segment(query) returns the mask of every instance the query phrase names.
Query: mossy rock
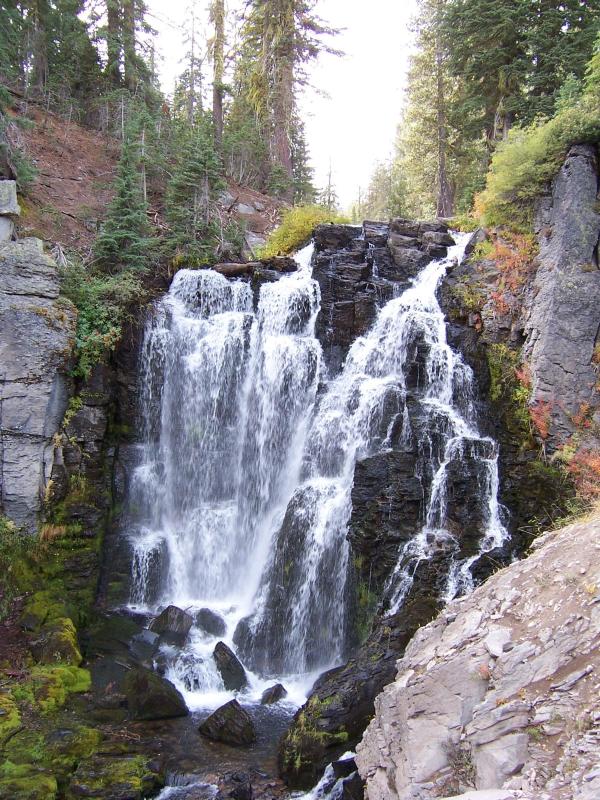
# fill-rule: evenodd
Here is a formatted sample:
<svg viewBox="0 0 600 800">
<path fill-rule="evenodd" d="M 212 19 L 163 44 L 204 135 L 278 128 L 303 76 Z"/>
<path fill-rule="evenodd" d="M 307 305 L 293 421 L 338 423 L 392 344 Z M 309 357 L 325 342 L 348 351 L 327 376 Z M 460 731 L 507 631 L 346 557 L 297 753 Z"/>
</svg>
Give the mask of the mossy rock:
<svg viewBox="0 0 600 800">
<path fill-rule="evenodd" d="M 151 768 L 147 758 L 139 755 L 120 757 L 93 757 L 82 762 L 73 775 L 65 795 L 68 800 L 84 797 L 109 797 L 113 800 L 140 800 L 164 786 L 164 782 L 159 773 Z"/>
<path fill-rule="evenodd" d="M 81 663 L 82 657 L 78 646 L 76 629 L 71 619 L 67 618 L 60 618 L 49 626 L 45 624 L 40 636 L 30 647 L 33 657 L 40 664 L 49 665 L 60 663 L 77 666 Z"/>
<path fill-rule="evenodd" d="M 126 676 L 123 688 L 127 699 L 130 717 L 139 720 L 151 720 L 172 718 L 185 716 L 189 713 L 183 697 L 173 684 L 150 670 L 141 667 L 131 670 Z"/>
<path fill-rule="evenodd" d="M 19 765 L 7 760 L 0 767 L 0 797 L 12 800 L 56 800 L 58 789 L 56 778 L 44 770 L 31 764 Z"/>
<path fill-rule="evenodd" d="M 65 604 L 56 598 L 55 593 L 51 590 L 45 590 L 34 593 L 28 600 L 25 606 L 20 622 L 21 626 L 27 630 L 38 632 L 44 624 L 50 623 L 62 618 L 69 617 Z"/>
<path fill-rule="evenodd" d="M 15 765 L 36 765 L 45 764 L 47 758 L 44 734 L 35 730 L 29 730 L 24 728 L 12 736 L 6 744 L 3 750 L 3 754 L 8 761 Z"/>
<path fill-rule="evenodd" d="M 6 694 L 0 694 L 0 745 L 2 745 L 12 733 L 20 727 L 21 721 L 19 710 L 12 694 L 8 693 Z"/>
<path fill-rule="evenodd" d="M 62 707 L 65 703 L 70 693 L 79 693 L 88 691 L 91 686 L 91 677 L 88 671 L 75 666 L 59 665 L 53 667 L 49 666 L 37 666 L 32 669 L 29 683 L 31 687 L 34 703 L 43 713 L 48 714 Z"/>
</svg>

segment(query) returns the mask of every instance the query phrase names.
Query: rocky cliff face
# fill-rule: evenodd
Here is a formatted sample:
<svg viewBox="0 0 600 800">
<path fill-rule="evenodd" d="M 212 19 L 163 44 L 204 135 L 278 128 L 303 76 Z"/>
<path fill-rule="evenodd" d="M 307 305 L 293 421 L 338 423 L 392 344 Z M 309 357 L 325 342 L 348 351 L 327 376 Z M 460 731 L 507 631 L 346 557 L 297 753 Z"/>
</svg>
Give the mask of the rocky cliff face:
<svg viewBox="0 0 600 800">
<path fill-rule="evenodd" d="M 500 444 L 502 487 L 501 500 L 511 511 L 511 532 L 527 537 L 532 526 L 543 530 L 564 507 L 573 490 L 562 471 L 547 456 L 566 446 L 593 451 L 599 448 L 598 335 L 600 327 L 600 272 L 598 268 L 598 241 L 600 234 L 600 219 L 597 206 L 598 170 L 596 150 L 590 146 L 574 146 L 547 194 L 538 204 L 534 235 L 529 237 L 494 231 L 478 233 L 479 245 L 468 260 L 450 272 L 442 288 L 442 301 L 449 320 L 449 338 L 474 368 L 482 396 L 489 398 L 492 411 L 487 420 L 488 430 Z"/>
<path fill-rule="evenodd" d="M 74 342 L 75 310 L 69 302 L 59 298 L 59 278 L 56 264 L 44 253 L 42 242 L 36 239 L 25 239 L 16 242 L 6 241 L 0 245 L 0 314 L 2 334 L 0 342 L 0 420 L 1 424 L 0 461 L 1 506 L 4 513 L 29 532 L 35 530 L 45 494 L 51 489 L 50 481 L 56 458 L 61 459 L 60 448 L 56 448 L 53 439 L 61 424 L 69 400 L 68 374 Z"/>
<path fill-rule="evenodd" d="M 532 556 L 497 573 L 471 595 L 449 604 L 437 619 L 417 632 L 399 662 L 396 680 L 377 698 L 375 715 L 357 749 L 357 764 L 366 783 L 368 800 L 425 800 L 458 794 L 470 789 L 506 791 L 488 797 L 509 797 L 590 800 L 600 795 L 600 774 L 597 763 L 600 734 L 600 699 L 598 680 L 600 665 L 600 517 L 546 535 L 537 541 Z"/>
<path fill-rule="evenodd" d="M 549 433 L 554 441 L 563 440 L 577 430 L 573 420 L 583 407 L 591 408 L 600 423 L 600 396 L 597 390 L 597 373 L 594 350 L 600 341 L 600 272 L 598 263 L 600 230 L 600 215 L 598 207 L 598 165 L 596 148 L 590 145 L 579 145 L 572 148 L 552 188 L 552 193 L 539 204 L 535 225 L 540 246 L 539 265 L 533 284 L 525 331 L 527 337 L 524 354 L 530 364 L 533 402 L 547 404 Z"/>
</svg>

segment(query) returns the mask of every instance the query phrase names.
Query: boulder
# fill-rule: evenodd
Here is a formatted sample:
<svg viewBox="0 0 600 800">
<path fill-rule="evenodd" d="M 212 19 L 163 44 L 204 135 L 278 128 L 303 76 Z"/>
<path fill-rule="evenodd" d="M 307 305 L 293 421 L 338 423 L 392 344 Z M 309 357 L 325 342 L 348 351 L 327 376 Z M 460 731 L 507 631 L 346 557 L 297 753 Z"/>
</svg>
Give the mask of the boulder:
<svg viewBox="0 0 600 800">
<path fill-rule="evenodd" d="M 183 646 L 187 638 L 189 631 L 193 624 L 194 620 L 191 615 L 175 606 L 171 605 L 162 611 L 160 615 L 153 620 L 149 627 L 151 631 L 159 635 L 163 642 L 179 646 Z"/>
<path fill-rule="evenodd" d="M 224 636 L 227 630 L 226 624 L 222 617 L 215 612 L 208 608 L 202 608 L 195 616 L 195 624 L 204 632 L 213 636 L 220 637 Z"/>
<path fill-rule="evenodd" d="M 424 245 L 437 245 L 443 247 L 453 246 L 456 243 L 449 233 L 442 231 L 425 231 L 422 236 L 422 240 Z"/>
<path fill-rule="evenodd" d="M 137 659 L 141 661 L 147 661 L 153 658 L 157 651 L 159 646 L 160 636 L 156 632 L 149 630 L 145 630 L 140 633 L 133 636 L 129 648 L 132 655 Z"/>
<path fill-rule="evenodd" d="M 364 783 L 357 771 L 355 772 L 343 780 L 342 787 L 341 800 L 364 800 Z"/>
<path fill-rule="evenodd" d="M 286 697 L 288 693 L 284 686 L 280 682 L 268 688 L 262 693 L 261 700 L 261 704 L 268 705 L 276 703 Z"/>
<path fill-rule="evenodd" d="M 333 773 L 336 779 L 344 778 L 348 777 L 358 770 L 353 756 L 349 758 L 345 758 L 332 762 Z"/>
<path fill-rule="evenodd" d="M 228 691 L 238 691 L 246 687 L 248 683 L 245 671 L 241 663 L 234 653 L 224 642 L 220 641 L 214 648 L 213 655 L 217 668 L 220 673 L 224 683 L 225 687 Z"/>
<path fill-rule="evenodd" d="M 234 772 L 229 777 L 228 784 L 231 788 L 227 795 L 235 800 L 253 800 L 253 789 L 249 775 L 244 772 Z"/>
<path fill-rule="evenodd" d="M 60 618 L 50 625 L 45 627 L 41 636 L 30 645 L 31 652 L 35 660 L 40 664 L 51 665 L 59 663 L 77 666 L 81 663 L 82 657 L 78 647 L 76 631 L 72 621 L 68 618 Z"/>
<path fill-rule="evenodd" d="M 149 669 L 138 667 L 130 671 L 125 678 L 123 687 L 127 700 L 130 717 L 136 720 L 151 720 L 172 718 L 185 716 L 189 713 L 182 695 L 171 682 L 161 677 Z"/>
<path fill-rule="evenodd" d="M 253 721 L 247 711 L 241 706 L 237 700 L 231 700 L 212 713 L 199 727 L 199 732 L 204 736 L 212 740 L 234 745 L 247 745 L 256 741 L 256 733 Z"/>
</svg>

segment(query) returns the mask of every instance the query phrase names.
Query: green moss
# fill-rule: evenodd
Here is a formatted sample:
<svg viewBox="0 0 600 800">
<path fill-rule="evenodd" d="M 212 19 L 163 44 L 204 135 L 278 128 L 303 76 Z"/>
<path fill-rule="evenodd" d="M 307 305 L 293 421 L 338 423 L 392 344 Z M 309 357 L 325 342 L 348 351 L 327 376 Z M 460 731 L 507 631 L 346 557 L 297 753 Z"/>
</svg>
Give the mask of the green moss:
<svg viewBox="0 0 600 800">
<path fill-rule="evenodd" d="M 48 590 L 37 591 L 27 600 L 22 617 L 22 623 L 28 628 L 34 630 L 39 630 L 44 624 L 51 623 L 69 615 L 63 601 L 56 598 L 54 590 Z"/>
<path fill-rule="evenodd" d="M 77 666 L 81 663 L 82 657 L 78 646 L 76 630 L 71 618 L 59 618 L 50 625 L 45 624 L 42 636 L 33 652 L 37 662 L 41 664 L 47 664 L 62 663 Z"/>
<path fill-rule="evenodd" d="M 15 764 L 10 761 L 5 761 L 0 767 L 0 796 L 12 800 L 56 800 L 58 788 L 55 776 L 48 774 L 40 768 L 30 764 L 21 765 Z"/>
<path fill-rule="evenodd" d="M 21 721 L 20 713 L 14 698 L 10 692 L 5 694 L 0 694 L 0 745 L 2 745 L 12 733 L 20 727 Z"/>
<path fill-rule="evenodd" d="M 485 297 L 484 293 L 465 280 L 458 283 L 451 287 L 450 293 L 459 307 L 462 314 L 480 312 L 485 302 Z"/>
<path fill-rule="evenodd" d="M 530 394 L 529 389 L 518 381 L 516 371 L 520 363 L 520 351 L 511 350 L 506 344 L 491 344 L 487 350 L 487 357 L 490 376 L 490 399 L 498 408 L 505 424 L 510 433 L 519 437 L 522 447 L 533 447 L 530 416 L 528 403 Z"/>
<path fill-rule="evenodd" d="M 42 733 L 38 731 L 23 729 L 11 737 L 4 749 L 4 754 L 7 760 L 17 765 L 30 764 L 41 764 L 46 762 L 46 756 L 45 741 Z"/>
<path fill-rule="evenodd" d="M 49 714 L 56 710 L 64 705 L 70 693 L 79 693 L 88 691 L 91 686 L 91 679 L 89 671 L 76 666 L 58 665 L 56 666 L 36 666 L 31 671 L 29 679 L 34 702 L 39 708 L 42 714 Z"/>
<path fill-rule="evenodd" d="M 158 787 L 162 782 L 157 774 L 149 768 L 147 758 L 140 755 L 102 759 L 96 758 L 82 762 L 74 774 L 70 788 L 66 793 L 66 797 L 70 799 L 81 797 L 80 787 L 85 787 L 86 796 L 105 796 L 106 792 L 114 793 L 118 788 L 119 796 L 126 791 L 128 797 L 142 798 L 148 793 Z"/>
<path fill-rule="evenodd" d="M 292 727 L 288 730 L 283 739 L 281 751 L 283 764 L 286 771 L 286 778 L 291 780 L 291 785 L 300 787 L 310 782 L 315 765 L 321 761 L 325 749 L 344 744 L 349 740 L 349 733 L 341 726 L 336 731 L 323 731 L 318 725 L 324 711 L 338 699 L 335 695 L 322 699 L 315 694 L 310 697 L 306 706 L 298 715 Z"/>
</svg>

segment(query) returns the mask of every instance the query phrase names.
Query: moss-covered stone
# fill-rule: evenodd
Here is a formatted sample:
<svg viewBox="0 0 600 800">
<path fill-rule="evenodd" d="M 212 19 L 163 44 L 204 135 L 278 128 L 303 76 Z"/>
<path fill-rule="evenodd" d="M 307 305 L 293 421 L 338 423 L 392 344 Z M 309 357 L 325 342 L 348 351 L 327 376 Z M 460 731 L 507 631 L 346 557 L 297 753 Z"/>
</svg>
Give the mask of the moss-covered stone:
<svg viewBox="0 0 600 800">
<path fill-rule="evenodd" d="M 39 631 L 44 624 L 69 616 L 64 602 L 56 597 L 54 590 L 49 589 L 36 592 L 27 600 L 20 622 L 26 630 Z"/>
<path fill-rule="evenodd" d="M 100 757 L 85 760 L 80 764 L 72 777 L 65 796 L 69 800 L 84 797 L 104 797 L 109 790 L 112 800 L 139 800 L 162 786 L 164 782 L 158 772 L 150 768 L 148 758 L 138 755 L 108 758 Z"/>
<path fill-rule="evenodd" d="M 35 705 L 39 707 L 40 711 L 44 714 L 48 714 L 64 706 L 69 694 L 89 691 L 91 684 L 91 679 L 89 671 L 76 666 L 59 665 L 55 666 L 37 666 L 32 669 L 29 681 Z"/>
<path fill-rule="evenodd" d="M 82 657 L 78 646 L 76 629 L 71 619 L 67 618 L 59 618 L 53 624 L 45 626 L 39 638 L 31 644 L 31 651 L 37 663 L 48 665 L 59 663 L 77 666 L 81 663 Z"/>
<path fill-rule="evenodd" d="M 333 731 L 325 731 L 319 728 L 319 722 L 324 710 L 335 702 L 335 697 L 321 699 L 316 695 L 312 695 L 307 704 L 297 715 L 293 725 L 282 738 L 279 753 L 279 768 L 290 788 L 310 788 L 314 783 L 319 764 L 323 757 L 323 751 L 346 743 L 350 736 L 343 726 Z"/>
<path fill-rule="evenodd" d="M 31 764 L 16 764 L 7 760 L 0 767 L 0 797 L 12 800 L 56 800 L 58 788 L 56 778 L 43 769 Z"/>
<path fill-rule="evenodd" d="M 20 713 L 12 693 L 0 694 L 0 745 L 2 745 L 13 732 L 18 729 L 21 723 Z"/>
</svg>

